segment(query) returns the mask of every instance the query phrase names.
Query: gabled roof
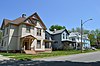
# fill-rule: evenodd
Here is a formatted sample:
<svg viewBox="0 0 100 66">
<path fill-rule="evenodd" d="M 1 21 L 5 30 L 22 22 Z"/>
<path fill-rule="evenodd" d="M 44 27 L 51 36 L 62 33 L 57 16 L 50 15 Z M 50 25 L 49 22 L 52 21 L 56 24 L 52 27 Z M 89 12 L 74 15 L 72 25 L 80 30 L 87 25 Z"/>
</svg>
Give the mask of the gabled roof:
<svg viewBox="0 0 100 66">
<path fill-rule="evenodd" d="M 25 22 L 23 21 L 27 19 L 24 17 L 20 17 L 12 21 L 13 22 L 18 24 L 22 22 Z"/>
<path fill-rule="evenodd" d="M 3 24 L 5 26 L 9 24 L 9 23 L 18 25 L 22 23 L 25 23 L 26 25 L 25 21 L 29 19 L 30 19 L 30 20 L 35 18 L 31 18 L 35 15 L 37 19 L 34 20 L 39 20 L 45 30 L 46 28 L 46 27 L 41 19 L 38 15 L 39 14 L 35 13 L 30 16 L 28 17 L 20 17 L 14 20 L 12 20 L 4 19 L 2 24 L 1 29 L 2 29 Z M 33 23 L 34 25 L 36 24 L 34 23 Z"/>
<path fill-rule="evenodd" d="M 69 37 L 80 37 L 82 35 L 78 32 L 71 32 L 69 35 Z"/>
<path fill-rule="evenodd" d="M 53 31 L 46 31 L 52 35 L 59 34 L 65 31 L 69 34 L 67 30 L 65 29 L 61 29 L 63 30 L 58 30 L 51 32 Z"/>
<path fill-rule="evenodd" d="M 33 20 L 31 19 L 35 20 L 38 20 L 42 25 L 45 30 L 47 29 L 45 25 L 37 13 L 36 12 L 27 18 L 26 19 L 25 21 L 29 19 Z M 34 16 L 37 18 L 32 18 Z M 35 23 L 34 22 L 34 24 L 35 24 Z"/>
</svg>

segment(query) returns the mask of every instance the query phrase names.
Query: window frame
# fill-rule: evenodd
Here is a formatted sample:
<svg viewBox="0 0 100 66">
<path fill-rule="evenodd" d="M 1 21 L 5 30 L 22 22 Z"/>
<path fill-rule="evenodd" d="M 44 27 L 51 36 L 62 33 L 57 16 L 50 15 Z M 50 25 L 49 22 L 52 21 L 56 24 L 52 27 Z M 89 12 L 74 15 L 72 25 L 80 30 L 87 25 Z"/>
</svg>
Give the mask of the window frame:
<svg viewBox="0 0 100 66">
<path fill-rule="evenodd" d="M 8 27 L 6 27 L 6 34 L 8 34 Z"/>
<path fill-rule="evenodd" d="M 65 34 L 63 32 L 63 39 L 65 39 Z"/>
<path fill-rule="evenodd" d="M 68 34 L 66 32 L 66 40 L 68 37 L 67 36 Z"/>
<path fill-rule="evenodd" d="M 41 36 L 41 28 L 37 28 L 37 36 Z"/>
<path fill-rule="evenodd" d="M 30 33 L 31 31 L 31 26 L 26 25 L 26 33 Z"/>
<path fill-rule="evenodd" d="M 3 42 L 4 42 L 2 39 L 1 46 L 3 46 Z"/>
<path fill-rule="evenodd" d="M 50 46 L 49 42 L 45 42 L 45 48 L 50 48 Z"/>
<path fill-rule="evenodd" d="M 41 48 L 41 40 L 37 40 L 37 44 L 36 48 Z"/>
</svg>

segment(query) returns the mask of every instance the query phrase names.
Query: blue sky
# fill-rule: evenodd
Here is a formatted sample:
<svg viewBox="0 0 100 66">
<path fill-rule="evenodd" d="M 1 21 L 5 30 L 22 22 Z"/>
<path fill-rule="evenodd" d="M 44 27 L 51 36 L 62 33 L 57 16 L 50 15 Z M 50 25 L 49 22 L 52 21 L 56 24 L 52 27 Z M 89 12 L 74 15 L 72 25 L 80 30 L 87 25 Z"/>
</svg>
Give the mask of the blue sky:
<svg viewBox="0 0 100 66">
<path fill-rule="evenodd" d="M 79 27 L 80 27 L 80 20 L 83 19 L 81 20 L 85 21 L 91 18 L 94 20 L 88 22 L 84 24 L 84 28 L 90 30 L 92 30 L 98 28 L 99 30 L 100 26 L 100 0 L 0 0 L 0 25 L 2 24 L 2 20 L 5 18 L 10 19 L 12 20 L 17 18 L 18 17 L 19 17 L 24 13 L 28 16 L 34 13 L 35 12 L 37 12 L 47 27 L 48 28 L 52 25 L 53 25 L 57 24 L 62 26 L 66 26 L 67 30 L 68 29 Z"/>
</svg>

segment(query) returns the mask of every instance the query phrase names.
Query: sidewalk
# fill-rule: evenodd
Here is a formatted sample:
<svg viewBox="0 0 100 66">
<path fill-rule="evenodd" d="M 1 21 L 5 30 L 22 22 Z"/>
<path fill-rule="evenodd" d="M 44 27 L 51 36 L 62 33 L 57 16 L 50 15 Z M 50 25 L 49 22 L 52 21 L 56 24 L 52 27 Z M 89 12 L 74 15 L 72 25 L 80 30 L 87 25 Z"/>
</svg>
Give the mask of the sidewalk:
<svg viewBox="0 0 100 66">
<path fill-rule="evenodd" d="M 10 58 L 0 55 L 0 61 L 6 60 L 10 60 L 12 58 Z"/>
</svg>

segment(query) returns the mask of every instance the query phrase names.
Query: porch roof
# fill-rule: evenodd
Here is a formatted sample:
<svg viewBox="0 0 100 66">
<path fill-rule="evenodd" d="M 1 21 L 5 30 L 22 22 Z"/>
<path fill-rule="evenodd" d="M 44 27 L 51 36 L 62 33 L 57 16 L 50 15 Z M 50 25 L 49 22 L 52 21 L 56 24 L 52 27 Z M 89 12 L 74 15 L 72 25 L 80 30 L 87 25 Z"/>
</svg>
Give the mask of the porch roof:
<svg viewBox="0 0 100 66">
<path fill-rule="evenodd" d="M 84 44 L 88 44 L 86 42 L 82 42 L 83 45 Z M 80 44 L 81 44 L 81 42 L 76 42 Z"/>
<path fill-rule="evenodd" d="M 61 42 L 68 42 L 75 43 L 77 42 L 69 40 L 65 40 Z"/>
<path fill-rule="evenodd" d="M 42 41 L 47 42 L 54 42 L 51 40 L 45 39 Z"/>
<path fill-rule="evenodd" d="M 28 36 L 21 37 L 21 39 L 26 39 L 24 38 L 29 39 L 37 39 L 35 37 L 31 35 L 26 35 Z"/>
</svg>

